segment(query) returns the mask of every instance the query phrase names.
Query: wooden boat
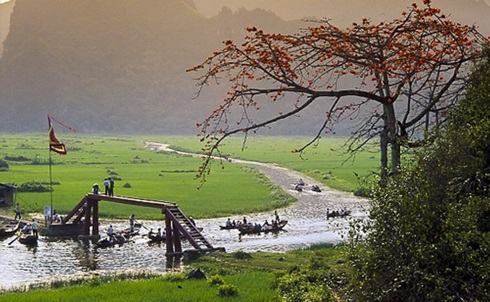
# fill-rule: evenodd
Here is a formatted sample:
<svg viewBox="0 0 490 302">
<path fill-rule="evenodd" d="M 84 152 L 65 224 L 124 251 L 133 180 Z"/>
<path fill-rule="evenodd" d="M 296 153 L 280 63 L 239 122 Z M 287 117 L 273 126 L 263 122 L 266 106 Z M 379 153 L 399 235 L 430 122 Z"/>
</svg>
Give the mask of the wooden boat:
<svg viewBox="0 0 490 302">
<path fill-rule="evenodd" d="M 121 245 L 128 242 L 128 241 L 123 235 L 119 234 L 115 234 L 113 240 L 108 239 L 110 238 L 105 238 L 98 241 L 95 245 L 100 248 L 104 248 L 113 247 L 117 245 Z"/>
<path fill-rule="evenodd" d="M 235 225 L 236 226 L 231 225 L 233 226 L 220 226 L 220 229 L 223 230 L 227 230 L 238 229 L 239 227 Z"/>
<path fill-rule="evenodd" d="M 151 234 L 152 235 L 148 234 L 149 242 L 147 243 L 158 243 L 165 242 L 166 238 L 165 233 L 163 233 L 162 236 L 155 235 Z"/>
<path fill-rule="evenodd" d="M 3 239 L 14 236 L 18 230 L 20 226 L 20 223 L 18 223 L 18 224 L 12 227 L 11 225 L 10 228 L 4 226 L 0 227 L 0 239 Z"/>
<path fill-rule="evenodd" d="M 327 210 L 327 221 L 330 218 L 344 218 L 351 215 L 351 211 L 349 210 L 345 211 L 336 211 L 328 212 Z"/>
<path fill-rule="evenodd" d="M 123 236 L 129 239 L 130 238 L 136 236 L 140 234 L 140 230 L 142 226 L 142 224 L 136 223 L 134 226 L 132 232 L 130 228 L 125 229 L 120 232 Z"/>
<path fill-rule="evenodd" d="M 29 234 L 21 234 L 18 240 L 21 244 L 27 245 L 29 246 L 33 246 L 37 245 L 38 241 L 38 237 L 37 235 Z"/>
<path fill-rule="evenodd" d="M 259 229 L 252 227 L 240 228 L 239 230 L 241 235 L 251 234 L 272 233 L 277 233 L 283 230 L 286 225 L 287 225 L 288 221 L 286 220 L 281 220 L 275 227 L 271 225 L 269 226 L 263 226 Z"/>
</svg>

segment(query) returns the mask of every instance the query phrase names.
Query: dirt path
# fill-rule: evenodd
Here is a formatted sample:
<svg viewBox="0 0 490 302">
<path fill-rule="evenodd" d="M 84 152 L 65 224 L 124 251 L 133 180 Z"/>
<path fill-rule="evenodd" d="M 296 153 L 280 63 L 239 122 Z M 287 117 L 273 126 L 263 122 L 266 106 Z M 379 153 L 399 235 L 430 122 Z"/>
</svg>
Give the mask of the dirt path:
<svg viewBox="0 0 490 302">
<path fill-rule="evenodd" d="M 281 219 L 286 219 L 290 222 L 286 228 L 287 232 L 276 235 L 244 236 L 240 239 L 235 231 L 219 231 L 219 225 L 223 225 L 226 219 L 207 219 L 198 221 L 199 225 L 205 228 L 205 235 L 209 237 L 216 246 L 223 246 L 230 250 L 247 250 L 251 251 L 262 250 L 281 251 L 298 248 L 321 243 L 336 243 L 344 239 L 350 223 L 345 219 L 334 219 L 326 220 L 327 209 L 340 209 L 345 208 L 352 211 L 352 217 L 366 217 L 368 203 L 366 199 L 355 197 L 350 193 L 340 192 L 322 185 L 304 174 L 271 164 L 230 158 L 226 159 L 231 163 L 249 166 L 268 177 L 270 181 L 296 198 L 297 202 L 287 208 L 278 210 Z M 202 158 L 203 154 L 198 154 L 173 150 L 169 145 L 153 142 L 147 142 L 145 148 L 157 152 L 171 152 L 182 155 Z M 266 219 L 270 221 L 273 217 L 273 212 L 246 215 L 249 221 L 263 223 Z M 294 191 L 294 185 L 301 179 L 306 183 L 306 189 L 302 192 Z M 317 193 L 310 190 L 312 184 L 317 184 L 323 192 Z M 244 217 L 234 216 L 231 220 L 239 220 Z M 214 157 L 214 159 L 219 160 L 221 158 Z"/>
</svg>

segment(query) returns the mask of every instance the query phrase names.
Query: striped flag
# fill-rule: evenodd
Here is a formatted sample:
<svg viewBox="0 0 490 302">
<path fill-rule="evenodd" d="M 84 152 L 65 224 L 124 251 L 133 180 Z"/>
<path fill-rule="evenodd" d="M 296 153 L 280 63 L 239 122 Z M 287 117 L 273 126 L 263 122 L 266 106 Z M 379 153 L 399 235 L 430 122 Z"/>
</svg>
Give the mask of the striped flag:
<svg viewBox="0 0 490 302">
<path fill-rule="evenodd" d="M 65 155 L 67 154 L 67 150 L 65 144 L 61 143 L 55 135 L 53 126 L 52 125 L 51 118 L 48 114 L 49 134 L 49 143 L 50 151 L 54 152 L 61 155 Z"/>
</svg>

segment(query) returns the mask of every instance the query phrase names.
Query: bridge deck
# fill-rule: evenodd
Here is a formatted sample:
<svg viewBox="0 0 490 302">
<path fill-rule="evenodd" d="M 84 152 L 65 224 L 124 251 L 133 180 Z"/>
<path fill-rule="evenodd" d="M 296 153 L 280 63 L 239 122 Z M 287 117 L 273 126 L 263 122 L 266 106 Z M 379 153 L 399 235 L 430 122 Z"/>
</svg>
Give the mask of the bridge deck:
<svg viewBox="0 0 490 302">
<path fill-rule="evenodd" d="M 131 197 L 119 196 L 110 196 L 99 194 L 88 194 L 87 197 L 88 199 L 98 201 L 105 201 L 123 204 L 153 208 L 163 209 L 176 207 L 176 204 L 171 202 L 151 200 L 145 199 L 140 199 Z"/>
</svg>

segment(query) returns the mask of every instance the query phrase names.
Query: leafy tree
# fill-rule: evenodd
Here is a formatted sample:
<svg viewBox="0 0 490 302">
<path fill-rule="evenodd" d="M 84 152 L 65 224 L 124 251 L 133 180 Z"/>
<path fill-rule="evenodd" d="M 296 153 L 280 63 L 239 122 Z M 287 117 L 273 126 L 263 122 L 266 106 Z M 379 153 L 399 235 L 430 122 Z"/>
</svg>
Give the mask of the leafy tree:
<svg viewBox="0 0 490 302">
<path fill-rule="evenodd" d="M 373 138 L 379 138 L 381 153 L 381 177 L 386 180 L 389 170 L 396 174 L 400 167 L 401 145 L 411 146 L 410 137 L 419 137 L 433 125 L 438 126 L 445 121 L 444 114 L 459 98 L 466 84 L 469 61 L 480 55 L 481 43 L 485 40 L 474 27 L 465 26 L 450 20 L 438 9 L 431 6 L 430 1 L 425 0 L 423 8 L 414 4 L 398 18 L 389 22 L 373 23 L 366 18 L 346 29 L 340 29 L 325 19 L 294 35 L 271 33 L 266 33 L 254 27 L 249 28 L 243 44 L 227 40 L 223 49 L 215 52 L 201 64 L 189 70 L 201 72 L 198 82 L 199 91 L 206 86 L 226 77 L 230 89 L 222 104 L 211 113 L 200 126 L 202 138 L 206 143 L 204 150 L 208 155 L 201 168 L 201 176 L 208 172 L 212 154 L 219 151 L 220 144 L 228 137 L 235 134 L 252 132 L 298 114 L 315 103 L 322 102 L 325 108 L 325 121 L 319 127 L 318 134 L 307 144 L 295 151 L 301 152 L 331 130 L 334 123 L 341 119 L 358 115 L 364 117 L 359 127 L 353 134 L 349 150 L 354 152 L 360 149 Z M 252 113 L 269 103 L 276 104 L 292 99 L 296 100 L 290 109 L 267 120 L 253 121 Z M 234 123 L 233 117 L 237 110 L 242 112 L 240 118 Z M 342 87 L 353 82 L 352 87 Z"/>
<path fill-rule="evenodd" d="M 352 284 L 355 301 L 487 301 L 490 296 L 490 109 L 490 50 L 486 50 L 471 79 L 471 85 L 464 99 L 450 114 L 447 127 L 437 132 L 434 144 L 425 147 L 417 154 L 413 164 L 395 177 L 391 178 L 386 187 L 379 187 L 375 190 L 370 215 L 371 221 L 365 230 L 360 225 L 352 232 L 351 261 L 353 268 Z"/>
</svg>

